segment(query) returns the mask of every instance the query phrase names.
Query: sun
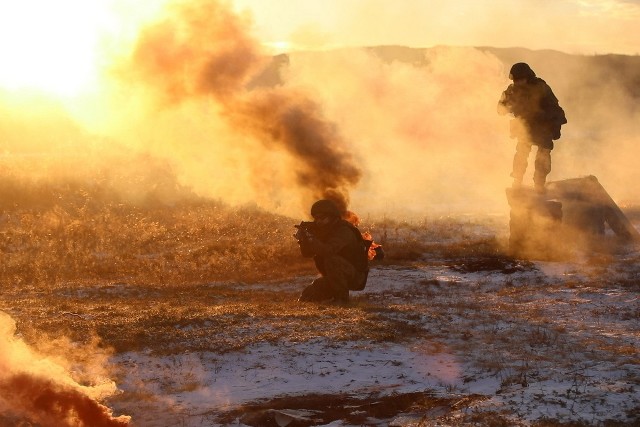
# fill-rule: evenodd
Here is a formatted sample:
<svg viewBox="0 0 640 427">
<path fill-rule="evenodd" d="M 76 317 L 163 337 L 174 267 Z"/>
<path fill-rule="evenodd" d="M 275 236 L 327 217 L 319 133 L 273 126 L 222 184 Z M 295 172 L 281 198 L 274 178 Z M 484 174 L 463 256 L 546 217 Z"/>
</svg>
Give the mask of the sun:
<svg viewBox="0 0 640 427">
<path fill-rule="evenodd" d="M 72 96 L 87 90 L 97 83 L 99 72 L 113 52 L 121 47 L 125 39 L 134 37 L 144 17 L 148 17 L 151 11 L 157 11 L 165 1 L 154 1 L 152 7 L 135 0 L 20 0 L 20 1 L 0 1 L 0 88 L 17 89 L 33 89 L 61 96 Z"/>
<path fill-rule="evenodd" d="M 276 41 L 272 42 L 266 42 L 262 44 L 270 51 L 275 54 L 288 53 L 292 51 L 294 46 L 290 42 L 286 41 Z"/>
<path fill-rule="evenodd" d="M 88 83 L 94 67 L 95 57 L 94 45 L 96 41 L 96 19 L 99 15 L 97 7 L 101 2 L 67 0 L 51 2 L 44 0 L 23 0 L 0 3 L 0 54 L 2 58 L 2 65 L 0 69 L 0 87 L 12 89 L 35 89 L 62 95 L 72 94 Z"/>
</svg>

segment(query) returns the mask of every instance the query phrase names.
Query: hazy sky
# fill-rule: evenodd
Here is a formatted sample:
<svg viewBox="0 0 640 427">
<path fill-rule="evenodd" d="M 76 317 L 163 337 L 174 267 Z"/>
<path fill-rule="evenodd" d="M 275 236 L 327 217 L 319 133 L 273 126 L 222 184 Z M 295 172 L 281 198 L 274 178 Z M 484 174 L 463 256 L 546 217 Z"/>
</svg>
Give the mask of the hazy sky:
<svg viewBox="0 0 640 427">
<path fill-rule="evenodd" d="M 508 72 L 498 58 L 472 46 L 521 47 L 587 54 L 638 53 L 640 0 L 179 0 L 180 7 L 163 8 L 169 0 L 142 2 L 138 0 L 0 0 L 0 101 L 6 96 L 6 107 L 0 103 L 0 120 L 14 143 L 6 149 L 22 149 L 30 140 L 34 148 L 83 140 L 64 123 L 80 124 L 103 142 L 112 141 L 170 161 L 181 182 L 201 194 L 239 203 L 252 202 L 290 215 L 318 195 L 308 181 L 316 152 L 301 149 L 297 142 L 322 140 L 316 146 L 354 161 L 338 171 L 355 171 L 339 188 L 349 190 L 352 205 L 361 212 L 406 207 L 420 213 L 426 209 L 479 206 L 492 211 L 505 206 L 503 189 L 508 184 L 513 147 L 508 137 L 508 119 L 496 115 L 496 103 L 508 82 Z M 551 180 L 594 174 L 617 199 L 637 198 L 636 190 L 627 183 L 640 180 L 634 154 L 638 145 L 636 100 L 612 80 L 593 88 L 593 75 L 581 76 L 581 69 L 551 73 L 565 65 L 556 63 L 541 74 L 551 84 L 570 120 L 555 155 Z M 264 47 L 305 50 L 374 45 L 404 45 L 412 47 L 454 46 L 424 51 L 427 68 L 399 62 L 387 64 L 366 50 L 335 51 L 330 54 L 292 54 L 280 87 L 258 88 L 242 85 L 263 65 Z M 20 125 L 41 120 L 47 113 L 41 101 L 20 98 L 25 87 L 57 96 L 69 117 L 55 133 L 47 126 Z M 243 16 L 239 20 L 227 6 Z M 309 130 L 309 138 L 296 133 Z M 536 72 L 546 68 L 536 63 Z"/>
<path fill-rule="evenodd" d="M 601 54 L 607 53 L 638 54 L 640 0 L 312 0 L 226 0 L 236 11 L 244 13 L 250 21 L 253 35 L 276 52 L 293 49 L 325 49 L 334 47 L 400 44 L 415 47 L 429 47 L 437 45 L 515 47 L 538 49 L 557 49 L 568 53 Z M 0 87 L 33 87 L 68 95 L 78 92 L 81 86 L 90 86 L 101 61 L 123 51 L 123 40 L 134 38 L 140 25 L 154 16 L 168 0 L 141 2 L 137 0 L 24 0 L 18 1 L 0 0 Z"/>
<path fill-rule="evenodd" d="M 253 14 L 257 32 L 263 40 L 273 42 L 286 41 L 298 44 L 301 48 L 351 45 L 399 44 L 420 47 L 447 45 L 512 47 L 517 46 L 539 49 L 555 49 L 573 53 L 614 53 L 637 54 L 640 16 L 640 1 L 635 0 L 364 0 L 237 0 L 233 2 L 238 10 L 248 9 Z"/>
</svg>

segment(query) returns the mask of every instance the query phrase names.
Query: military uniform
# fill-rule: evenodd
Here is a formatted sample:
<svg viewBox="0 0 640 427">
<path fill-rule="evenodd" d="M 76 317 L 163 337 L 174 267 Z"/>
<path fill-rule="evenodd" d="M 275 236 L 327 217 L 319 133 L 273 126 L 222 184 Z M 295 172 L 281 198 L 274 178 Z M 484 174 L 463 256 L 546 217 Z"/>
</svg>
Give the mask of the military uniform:
<svg viewBox="0 0 640 427">
<path fill-rule="evenodd" d="M 344 302 L 348 301 L 350 290 L 361 290 L 365 287 L 368 274 L 367 246 L 359 230 L 349 222 L 337 217 L 327 225 L 314 225 L 309 236 L 299 240 L 300 249 L 303 256 L 308 257 L 313 257 L 316 267 L 321 276 L 305 289 L 300 297 L 299 301 L 313 301 L 334 300 L 338 302 Z"/>
<path fill-rule="evenodd" d="M 518 63 L 511 68 L 510 78 L 515 81 L 503 92 L 498 104 L 498 113 L 503 114 L 511 113 L 514 117 L 511 122 L 510 136 L 517 139 L 516 152 L 513 159 L 513 167 L 511 175 L 514 179 L 514 186 L 521 183 L 527 167 L 528 157 L 533 145 L 538 146 L 535 161 L 534 183 L 537 189 L 542 190 L 545 184 L 547 175 L 551 172 L 551 151 L 554 147 L 554 140 L 559 139 L 561 126 L 567 122 L 563 109 L 559 105 L 558 100 L 549 86 L 544 80 L 536 76 L 526 63 Z"/>
</svg>

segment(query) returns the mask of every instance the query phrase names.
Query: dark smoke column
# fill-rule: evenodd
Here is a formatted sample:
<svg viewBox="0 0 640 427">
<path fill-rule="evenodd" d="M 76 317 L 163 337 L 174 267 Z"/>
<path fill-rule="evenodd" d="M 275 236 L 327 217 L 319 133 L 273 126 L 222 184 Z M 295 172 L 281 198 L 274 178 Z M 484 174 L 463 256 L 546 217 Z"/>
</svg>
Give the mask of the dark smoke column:
<svg viewBox="0 0 640 427">
<path fill-rule="evenodd" d="M 176 104 L 197 97 L 212 97 L 221 105 L 223 115 L 235 126 L 251 135 L 267 148 L 285 151 L 292 157 L 298 186 L 307 192 L 313 198 L 328 198 L 337 202 L 344 211 L 349 203 L 349 190 L 359 181 L 361 173 L 352 156 L 344 149 L 346 145 L 335 126 L 324 117 L 320 106 L 306 95 L 285 87 L 246 89 L 247 81 L 264 66 L 265 58 L 261 55 L 258 43 L 248 36 L 248 24 L 220 2 L 212 0 L 199 0 L 186 4 L 181 4 L 170 10 L 165 20 L 147 28 L 141 33 L 131 61 L 127 68 L 126 77 L 149 86 L 167 105 Z"/>
</svg>

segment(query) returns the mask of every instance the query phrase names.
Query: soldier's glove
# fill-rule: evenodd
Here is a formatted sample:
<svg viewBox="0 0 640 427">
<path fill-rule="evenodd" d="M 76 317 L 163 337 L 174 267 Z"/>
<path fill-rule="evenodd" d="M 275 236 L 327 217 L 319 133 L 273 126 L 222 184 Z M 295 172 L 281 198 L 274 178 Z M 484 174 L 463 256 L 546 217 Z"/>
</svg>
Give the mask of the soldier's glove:
<svg viewBox="0 0 640 427">
<path fill-rule="evenodd" d="M 295 234 L 293 235 L 300 243 L 305 242 L 303 243 L 311 242 L 314 238 L 313 234 L 305 227 L 298 225 L 296 225 L 297 230 Z"/>
</svg>

